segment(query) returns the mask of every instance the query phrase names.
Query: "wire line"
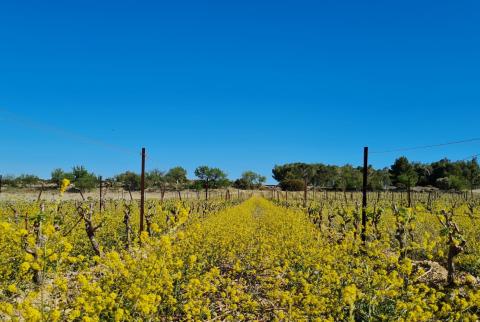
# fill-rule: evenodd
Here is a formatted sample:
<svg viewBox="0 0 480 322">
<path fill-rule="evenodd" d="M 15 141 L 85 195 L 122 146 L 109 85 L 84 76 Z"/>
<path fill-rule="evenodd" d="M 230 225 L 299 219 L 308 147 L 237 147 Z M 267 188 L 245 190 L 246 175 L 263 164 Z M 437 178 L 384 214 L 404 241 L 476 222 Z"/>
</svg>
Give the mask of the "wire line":
<svg viewBox="0 0 480 322">
<path fill-rule="evenodd" d="M 455 141 L 444 143 L 428 145 L 412 147 L 404 148 L 390 149 L 392 150 L 377 151 L 369 152 L 372 154 L 379 154 L 390 153 L 408 151 L 427 149 L 446 146 L 451 145 L 467 143 L 480 141 L 480 138 L 474 138 L 470 139 L 463 140 L 457 141 Z"/>
<path fill-rule="evenodd" d="M 475 154 L 462 159 L 459 161 L 464 161 L 472 159 L 477 157 L 480 156 L 480 152 L 479 154 Z"/>
<path fill-rule="evenodd" d="M 24 127 L 35 130 L 60 136 L 63 138 L 68 138 L 71 140 L 75 140 L 80 142 L 103 147 L 108 149 L 127 154 L 134 155 L 138 155 L 138 152 L 133 151 L 132 149 L 113 144 L 77 133 L 70 131 L 57 127 L 52 126 L 44 123 L 31 120 L 24 117 L 18 114 L 12 112 L 4 108 L 0 108 L 0 113 L 2 113 L 8 117 L 6 121 L 12 122 Z"/>
</svg>

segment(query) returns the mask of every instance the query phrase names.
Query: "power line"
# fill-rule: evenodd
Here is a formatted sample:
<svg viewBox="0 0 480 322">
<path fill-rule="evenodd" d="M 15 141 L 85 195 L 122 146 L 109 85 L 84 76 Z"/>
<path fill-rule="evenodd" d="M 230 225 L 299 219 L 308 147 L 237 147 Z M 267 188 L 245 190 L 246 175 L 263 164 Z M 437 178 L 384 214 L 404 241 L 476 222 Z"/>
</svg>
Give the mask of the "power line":
<svg viewBox="0 0 480 322">
<path fill-rule="evenodd" d="M 52 126 L 44 123 L 31 120 L 24 117 L 18 114 L 12 112 L 4 108 L 0 108 L 0 112 L 8 116 L 7 121 L 15 123 L 27 128 L 51 134 L 64 138 L 70 138 L 70 140 L 75 140 L 75 141 L 103 147 L 114 151 L 132 155 L 139 155 L 139 153 L 129 148 L 113 144 L 94 138 L 70 131 L 68 131 L 62 128 Z"/>
<path fill-rule="evenodd" d="M 389 153 L 400 152 L 418 150 L 427 149 L 446 146 L 451 145 L 467 143 L 480 141 L 480 138 L 473 138 L 471 139 L 462 140 L 458 141 L 455 141 L 444 143 L 428 145 L 412 147 L 404 148 L 390 149 L 392 150 L 376 151 L 370 152 L 370 154 L 380 154 Z"/>
<path fill-rule="evenodd" d="M 480 156 L 480 152 L 479 154 L 472 155 L 462 159 L 459 161 L 464 161 L 476 158 L 476 157 Z"/>
</svg>

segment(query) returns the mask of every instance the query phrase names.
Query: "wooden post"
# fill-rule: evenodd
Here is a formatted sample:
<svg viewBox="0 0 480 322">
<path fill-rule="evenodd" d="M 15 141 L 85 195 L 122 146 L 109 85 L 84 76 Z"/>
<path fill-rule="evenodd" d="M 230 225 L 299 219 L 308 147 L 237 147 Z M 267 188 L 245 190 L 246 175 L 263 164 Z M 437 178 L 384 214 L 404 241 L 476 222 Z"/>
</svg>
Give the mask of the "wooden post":
<svg viewBox="0 0 480 322">
<path fill-rule="evenodd" d="M 102 193 L 102 176 L 99 176 L 99 198 L 100 215 L 102 212 L 102 198 L 103 200 Z"/>
<path fill-rule="evenodd" d="M 208 180 L 207 178 L 205 185 L 205 200 L 208 200 Z"/>
<path fill-rule="evenodd" d="M 42 194 L 44 189 L 44 186 L 43 181 L 41 185 L 40 191 L 37 198 L 37 202 L 40 202 Z"/>
<path fill-rule="evenodd" d="M 304 180 L 305 188 L 304 186 L 303 207 L 306 207 L 307 205 L 307 201 L 308 195 L 307 197 L 308 189 L 308 184 L 307 186 L 308 182 L 306 178 Z"/>
<path fill-rule="evenodd" d="M 2 181 L 3 177 L 4 176 L 0 175 L 0 195 L 2 191 Z"/>
<path fill-rule="evenodd" d="M 139 233 L 141 234 L 144 230 L 144 214 L 145 194 L 145 148 L 142 148 L 142 152 L 141 157 L 142 155 L 141 168 L 141 186 L 140 207 L 140 229 Z"/>
<path fill-rule="evenodd" d="M 368 147 L 364 147 L 364 153 L 363 174 L 363 187 L 362 191 L 363 195 L 362 202 L 362 227 L 361 238 L 364 243 L 366 240 L 366 231 L 367 217 L 366 213 L 367 203 L 367 191 L 368 169 Z"/>
</svg>

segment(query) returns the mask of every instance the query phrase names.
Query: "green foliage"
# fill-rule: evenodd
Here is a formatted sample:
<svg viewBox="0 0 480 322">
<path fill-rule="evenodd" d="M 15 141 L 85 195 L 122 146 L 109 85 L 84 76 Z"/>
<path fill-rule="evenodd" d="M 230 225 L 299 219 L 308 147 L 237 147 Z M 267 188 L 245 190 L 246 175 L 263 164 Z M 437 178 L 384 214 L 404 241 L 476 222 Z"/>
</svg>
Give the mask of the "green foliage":
<svg viewBox="0 0 480 322">
<path fill-rule="evenodd" d="M 430 178 L 430 176 L 433 170 L 431 165 L 417 162 L 413 163 L 412 164 L 417 175 L 418 177 L 417 185 L 424 186 L 426 186 L 431 185 Z"/>
<path fill-rule="evenodd" d="M 279 185 L 282 190 L 287 191 L 301 191 L 305 190 L 305 184 L 303 180 L 299 179 L 286 179 L 282 181 L 281 181 Z"/>
<path fill-rule="evenodd" d="M 76 188 L 82 191 L 86 191 L 90 190 L 94 188 L 98 182 L 98 178 L 94 174 L 89 172 L 82 166 L 75 166 L 72 170 L 73 178 L 73 182 Z"/>
<path fill-rule="evenodd" d="M 457 190 L 474 189 L 480 186 L 480 166 L 475 158 L 470 161 L 459 161 L 455 162 L 445 159 L 429 164 L 419 163 L 412 163 L 405 157 L 399 157 L 389 169 L 375 169 L 369 166 L 368 190 L 382 190 L 392 184 L 401 188 L 410 188 L 416 185 L 425 186 L 434 186 L 438 188 L 448 190 L 452 189 Z M 285 180 L 292 179 L 304 180 L 307 185 L 319 186 L 328 189 L 353 190 L 360 190 L 362 183 L 362 168 L 349 165 L 340 166 L 320 164 L 291 163 L 282 165 L 276 165 L 272 170 L 272 177 L 280 183 Z"/>
<path fill-rule="evenodd" d="M 60 186 L 63 179 L 67 179 L 71 181 L 78 190 L 83 191 L 87 191 L 93 189 L 98 184 L 98 179 L 95 174 L 90 172 L 83 166 L 74 166 L 71 172 L 66 172 L 62 169 L 58 168 L 52 171 L 50 181 Z"/>
<path fill-rule="evenodd" d="M 370 167 L 369 169 L 368 186 L 369 190 L 376 191 L 384 190 L 385 188 L 391 184 L 389 173 L 387 168 L 379 170 L 374 170 L 374 169 Z"/>
<path fill-rule="evenodd" d="M 167 180 L 164 172 L 157 169 L 154 169 L 154 170 L 147 172 L 145 176 L 146 183 L 146 187 L 153 188 L 158 188 L 163 191 L 166 189 Z M 138 189 L 140 189 L 140 175 L 137 175 L 135 181 L 138 186 Z"/>
<path fill-rule="evenodd" d="M 462 190 L 468 188 L 472 190 L 480 185 L 480 169 L 476 158 L 469 161 L 461 161 L 453 162 L 447 159 L 440 160 L 431 164 L 431 173 L 428 179 L 430 185 L 434 185 L 442 189 L 449 189 Z"/>
<path fill-rule="evenodd" d="M 237 179 L 234 183 L 233 187 L 240 189 L 248 190 L 249 189 L 257 189 L 261 187 L 264 182 L 265 184 L 266 178 L 266 177 L 256 173 L 252 171 L 247 171 L 242 174 L 241 178 Z"/>
<path fill-rule="evenodd" d="M 360 169 L 354 168 L 350 165 L 345 165 L 345 166 L 338 168 L 338 174 L 337 179 L 335 183 L 335 187 L 339 189 L 344 191 L 349 190 L 357 190 L 361 189 L 362 185 L 362 173 Z"/>
<path fill-rule="evenodd" d="M 332 188 L 344 190 L 357 190 L 361 188 L 362 173 L 360 169 L 354 168 L 350 165 L 346 165 L 341 167 L 337 166 L 332 166 L 320 164 L 293 163 L 289 164 L 281 165 L 276 165 L 272 171 L 273 178 L 278 181 L 281 187 L 284 181 L 289 180 L 303 180 L 303 188 L 309 185 L 320 186 L 326 188 Z M 283 184 L 284 186 L 291 183 Z"/>
<path fill-rule="evenodd" d="M 36 184 L 40 182 L 41 181 L 40 178 L 34 175 L 28 174 L 22 174 L 15 179 L 16 183 L 16 185 L 23 186 L 23 187 Z"/>
<path fill-rule="evenodd" d="M 295 167 L 293 169 L 292 173 L 294 177 L 303 179 L 307 184 L 311 182 L 312 178 L 315 176 L 317 169 L 316 165 L 312 164 L 301 163 L 297 163 Z"/>
<path fill-rule="evenodd" d="M 460 176 L 451 175 L 453 176 L 449 176 L 450 185 L 451 189 L 453 189 L 457 191 L 460 191 L 466 189 L 468 186 L 468 184 L 465 179 Z"/>
<path fill-rule="evenodd" d="M 227 176 L 223 171 L 218 168 L 211 168 L 207 166 L 200 166 L 195 169 L 195 174 L 204 188 L 208 189 L 221 188 L 227 186 L 229 183 Z"/>
<path fill-rule="evenodd" d="M 13 187 L 25 187 L 37 184 L 43 182 L 40 178 L 34 175 L 28 174 L 23 174 L 17 177 L 13 175 L 3 175 L 2 178 L 2 183 L 3 185 L 7 185 Z"/>
<path fill-rule="evenodd" d="M 58 186 L 60 186 L 63 179 L 67 179 L 73 182 L 75 178 L 74 179 L 74 175 L 75 174 L 66 172 L 62 169 L 58 168 L 54 170 L 53 170 L 51 174 L 51 178 L 50 181 Z"/>
<path fill-rule="evenodd" d="M 124 189 L 127 190 L 131 191 L 135 191 L 140 189 L 140 183 L 141 179 L 139 174 L 134 173 L 134 172 L 127 171 L 123 173 L 116 176 L 115 179 L 117 182 L 121 183 Z M 149 179 L 152 180 L 152 178 Z"/>
<path fill-rule="evenodd" d="M 437 179 L 436 184 L 437 187 L 444 190 L 454 190 L 458 191 L 466 189 L 468 186 L 468 184 L 464 178 L 458 176 L 452 175 L 451 176 Z"/>
<path fill-rule="evenodd" d="M 16 187 L 17 185 L 16 179 L 14 175 L 3 175 L 2 178 L 2 184 L 5 185 L 10 185 L 8 186 Z"/>
<path fill-rule="evenodd" d="M 337 166 L 326 165 L 322 164 L 316 164 L 316 172 L 313 178 L 312 179 L 312 183 L 316 186 L 318 186 L 326 188 L 331 188 L 334 186 L 337 176 Z"/>
<path fill-rule="evenodd" d="M 416 185 L 418 179 L 418 175 L 413 165 L 409 161 L 406 157 L 401 157 L 396 159 L 390 170 L 391 179 L 394 184 L 400 187 L 406 188 L 408 189 Z"/>
<path fill-rule="evenodd" d="M 191 180 L 187 185 L 188 189 L 196 190 L 198 191 L 203 189 L 204 187 L 204 183 L 199 180 Z"/>
<path fill-rule="evenodd" d="M 472 190 L 479 185 L 480 185 L 480 167 L 478 163 L 477 158 L 474 158 L 470 161 L 465 162 L 465 165 L 462 172 L 465 179 L 468 184 L 468 187 Z"/>
<path fill-rule="evenodd" d="M 281 182 L 287 179 L 290 179 L 292 175 L 293 167 L 294 169 L 294 164 L 286 164 L 284 165 L 275 165 L 275 166 L 272 170 L 272 176 L 276 181 Z"/>
<path fill-rule="evenodd" d="M 179 191 L 183 189 L 188 181 L 187 176 L 187 171 L 182 167 L 178 166 L 169 170 L 165 176 L 165 178 L 170 187 L 171 187 L 175 190 Z"/>
<path fill-rule="evenodd" d="M 221 188 L 229 185 L 230 183 L 226 175 L 223 171 L 218 168 L 211 168 L 207 166 L 201 166 L 195 169 L 195 174 L 198 179 L 196 183 L 201 186 L 205 189 L 205 199 L 208 199 L 208 193 L 209 189 Z"/>
</svg>

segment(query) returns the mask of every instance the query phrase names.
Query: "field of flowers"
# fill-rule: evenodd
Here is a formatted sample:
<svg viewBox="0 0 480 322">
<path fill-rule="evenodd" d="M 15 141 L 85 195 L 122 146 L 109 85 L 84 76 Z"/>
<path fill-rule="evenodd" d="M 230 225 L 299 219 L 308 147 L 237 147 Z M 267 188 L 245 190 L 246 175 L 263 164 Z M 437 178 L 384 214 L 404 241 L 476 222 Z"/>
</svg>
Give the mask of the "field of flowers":
<svg viewBox="0 0 480 322">
<path fill-rule="evenodd" d="M 4 203 L 0 207 L 0 320 L 55 321 L 142 321 L 146 320 L 291 321 L 477 321 L 480 316 L 480 290 L 477 278 L 480 274 L 480 208 L 478 202 L 455 197 L 445 197 L 422 201 L 410 208 L 386 198 L 378 198 L 368 209 L 367 241 L 362 243 L 359 235 L 361 212 L 355 200 L 317 200 L 304 207 L 301 202 L 269 200 L 253 197 L 241 203 L 232 201 L 186 201 L 148 202 L 146 209 L 146 232 L 138 233 L 138 205 L 127 201 L 98 202 Z"/>
</svg>

